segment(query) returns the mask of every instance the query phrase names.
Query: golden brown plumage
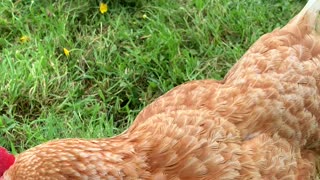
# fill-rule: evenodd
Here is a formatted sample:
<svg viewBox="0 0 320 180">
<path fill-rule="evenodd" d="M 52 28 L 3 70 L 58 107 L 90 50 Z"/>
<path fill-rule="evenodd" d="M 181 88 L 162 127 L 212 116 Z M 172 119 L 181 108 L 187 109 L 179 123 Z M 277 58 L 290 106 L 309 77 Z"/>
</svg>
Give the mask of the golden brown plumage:
<svg viewBox="0 0 320 180">
<path fill-rule="evenodd" d="M 113 138 L 92 140 L 70 139 L 52 141 L 35 147 L 18 155 L 15 164 L 4 174 L 4 179 L 153 179 L 157 180 L 170 179 L 291 179 L 316 179 L 316 160 L 319 156 L 320 140 L 320 130 L 319 126 L 320 116 L 320 38 L 318 12 L 320 8 L 320 0 L 310 0 L 304 9 L 282 29 L 278 29 L 261 37 L 234 66 L 229 72 L 223 81 L 205 80 L 194 81 L 179 86 L 159 98 L 144 109 L 138 116 L 130 128 L 122 134 Z"/>
</svg>

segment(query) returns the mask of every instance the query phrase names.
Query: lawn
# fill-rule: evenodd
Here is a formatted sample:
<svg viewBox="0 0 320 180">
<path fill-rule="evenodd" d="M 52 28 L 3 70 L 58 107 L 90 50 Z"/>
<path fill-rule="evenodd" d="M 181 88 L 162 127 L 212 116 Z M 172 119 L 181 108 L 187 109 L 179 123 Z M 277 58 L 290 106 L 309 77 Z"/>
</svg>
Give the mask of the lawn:
<svg viewBox="0 0 320 180">
<path fill-rule="evenodd" d="M 71 0 L 58 1 L 1 0 L 0 7 L 0 145 L 16 153 L 49 140 L 58 138 L 75 137 L 90 138 L 109 137 L 120 133 L 130 125 L 141 109 L 172 88 L 187 81 L 209 78 L 222 79 L 228 70 L 242 55 L 254 41 L 258 39 L 261 35 L 285 24 L 301 9 L 306 1 L 282 0 L 178 0 L 174 1 L 162 0 L 110 0 L 106 2 L 108 9 L 104 14 L 99 11 L 99 1 Z"/>
</svg>

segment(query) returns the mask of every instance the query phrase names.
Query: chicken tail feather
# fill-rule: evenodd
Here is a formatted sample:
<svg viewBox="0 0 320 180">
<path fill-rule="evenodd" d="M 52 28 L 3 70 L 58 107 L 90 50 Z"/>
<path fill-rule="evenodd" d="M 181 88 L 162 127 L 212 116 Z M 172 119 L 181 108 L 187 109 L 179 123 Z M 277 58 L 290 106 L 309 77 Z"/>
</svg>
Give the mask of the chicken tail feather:
<svg viewBox="0 0 320 180">
<path fill-rule="evenodd" d="M 300 12 L 295 18 L 293 18 L 290 24 L 297 24 L 301 26 L 301 23 L 306 26 L 309 30 L 316 32 L 317 34 L 320 33 L 320 0 L 309 0 L 302 10 Z"/>
</svg>

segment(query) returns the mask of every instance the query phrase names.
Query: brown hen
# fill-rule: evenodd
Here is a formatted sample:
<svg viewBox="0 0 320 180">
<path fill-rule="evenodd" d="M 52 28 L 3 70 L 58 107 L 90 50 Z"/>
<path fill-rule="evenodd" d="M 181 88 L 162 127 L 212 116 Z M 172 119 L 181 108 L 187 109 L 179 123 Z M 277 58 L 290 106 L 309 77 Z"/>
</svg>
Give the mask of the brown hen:
<svg viewBox="0 0 320 180">
<path fill-rule="evenodd" d="M 234 66 L 229 72 L 223 81 L 205 80 L 193 81 L 179 86 L 159 98 L 142 111 L 128 130 L 120 135 L 112 138 L 91 140 L 73 139 L 55 140 L 32 148 L 18 155 L 15 162 L 5 173 L 3 177 L 6 180 L 22 179 L 26 180 L 47 179 L 148 179 L 161 180 L 170 179 L 174 180 L 201 179 L 206 180 L 219 179 L 315 179 L 317 174 L 316 165 L 316 160 L 319 156 L 320 140 L 320 130 L 319 126 L 320 118 L 320 34 L 319 30 L 320 20 L 318 14 L 320 7 L 320 0 L 310 0 L 302 11 L 284 27 L 261 37 Z"/>
</svg>

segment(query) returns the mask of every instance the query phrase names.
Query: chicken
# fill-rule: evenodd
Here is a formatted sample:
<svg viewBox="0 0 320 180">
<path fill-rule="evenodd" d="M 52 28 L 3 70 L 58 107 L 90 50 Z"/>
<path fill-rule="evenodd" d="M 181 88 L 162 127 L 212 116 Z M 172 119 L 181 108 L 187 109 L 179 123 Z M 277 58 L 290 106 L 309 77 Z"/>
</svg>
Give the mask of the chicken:
<svg viewBox="0 0 320 180">
<path fill-rule="evenodd" d="M 7 152 L 7 150 L 1 147 L 0 148 L 0 163 L 1 161 L 0 166 L 0 176 L 3 176 L 4 171 L 8 169 L 14 162 L 15 161 L 15 157 Z"/>
<path fill-rule="evenodd" d="M 176 87 L 156 100 L 139 113 L 131 127 L 120 135 L 110 138 L 89 140 L 81 139 L 68 139 L 56 140 L 41 144 L 22 153 L 17 156 L 14 163 L 4 174 L 2 179 L 7 180 L 22 179 L 26 180 L 47 179 L 146 179 L 162 180 L 167 179 L 274 179 L 316 179 L 320 145 L 320 38 L 318 13 L 320 9 L 320 0 L 309 0 L 301 12 L 285 26 L 261 37 L 231 69 L 223 81 L 207 80 L 201 80 L 189 82 Z"/>
</svg>

